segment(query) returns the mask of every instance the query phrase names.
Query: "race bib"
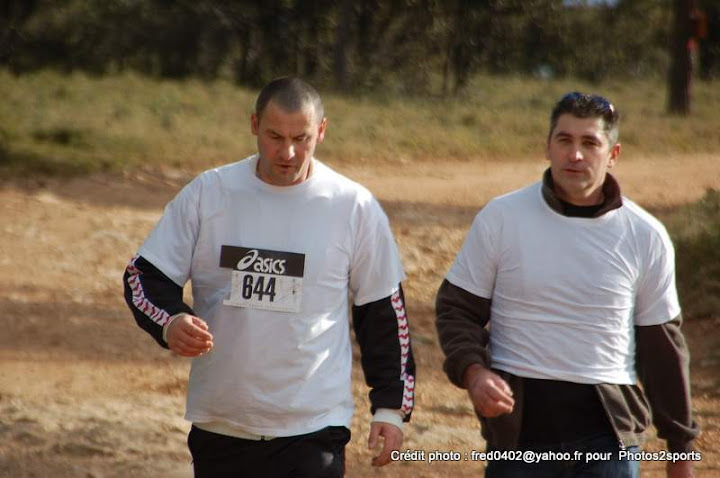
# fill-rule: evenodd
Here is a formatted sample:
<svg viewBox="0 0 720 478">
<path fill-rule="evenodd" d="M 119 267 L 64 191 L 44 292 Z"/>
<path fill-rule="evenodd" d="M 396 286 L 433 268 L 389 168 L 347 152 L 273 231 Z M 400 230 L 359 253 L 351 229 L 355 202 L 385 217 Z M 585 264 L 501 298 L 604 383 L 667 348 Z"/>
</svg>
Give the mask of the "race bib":
<svg viewBox="0 0 720 478">
<path fill-rule="evenodd" d="M 225 305 L 240 307 L 245 307 L 284 312 L 300 312 L 305 255 L 296 253 L 230 246 L 221 246 L 220 267 L 232 269 L 232 281 L 229 299 L 223 300 Z"/>
</svg>

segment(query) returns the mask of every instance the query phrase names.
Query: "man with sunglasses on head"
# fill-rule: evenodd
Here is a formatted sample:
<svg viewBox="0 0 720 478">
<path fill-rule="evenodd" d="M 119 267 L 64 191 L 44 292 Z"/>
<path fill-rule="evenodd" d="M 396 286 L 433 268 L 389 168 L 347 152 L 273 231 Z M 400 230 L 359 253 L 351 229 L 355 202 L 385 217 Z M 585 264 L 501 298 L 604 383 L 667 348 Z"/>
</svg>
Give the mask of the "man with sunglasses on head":
<svg viewBox="0 0 720 478">
<path fill-rule="evenodd" d="M 188 439 L 196 478 L 340 478 L 344 473 L 344 452 L 353 413 L 352 358 L 348 315 L 350 309 L 374 417 L 369 428 L 368 447 L 381 449 L 372 460 L 373 466 L 386 466 L 403 442 L 403 422 L 409 421 L 414 402 L 414 367 L 401 281 L 405 278 L 387 217 L 369 191 L 314 158 L 315 147 L 324 140 L 327 124 L 321 99 L 315 88 L 298 78 L 286 77 L 271 81 L 260 92 L 249 122 L 259 151 L 246 159 L 204 172 L 184 188 L 167 207 L 161 219 L 128 266 L 124 276 L 125 298 L 138 324 L 162 346 L 192 359 L 185 417 L 193 423 Z M 189 279 L 192 284 L 193 308 L 183 301 L 183 287 Z"/>
<path fill-rule="evenodd" d="M 652 423 L 667 442 L 666 459 L 669 478 L 693 477 L 693 441 L 700 430 L 692 419 L 687 348 L 680 330 L 681 314 L 676 291 L 673 244 L 661 223 L 622 194 L 616 180 L 609 173 L 620 155 L 618 110 L 603 97 L 574 92 L 563 96 L 552 111 L 545 153 L 550 163 L 540 182 L 491 200 L 477 215 L 462 248 L 438 292 L 436 306 L 438 334 L 446 359 L 444 368 L 452 383 L 467 390 L 480 420 L 488 451 L 485 478 L 582 477 L 638 478 L 643 431 Z"/>
</svg>

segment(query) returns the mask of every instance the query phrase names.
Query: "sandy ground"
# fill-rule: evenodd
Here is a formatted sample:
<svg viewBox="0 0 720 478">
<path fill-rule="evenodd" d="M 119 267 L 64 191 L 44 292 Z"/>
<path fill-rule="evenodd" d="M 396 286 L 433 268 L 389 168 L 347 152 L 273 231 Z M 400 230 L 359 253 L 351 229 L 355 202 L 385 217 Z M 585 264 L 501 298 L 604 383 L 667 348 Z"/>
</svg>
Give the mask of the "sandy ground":
<svg viewBox="0 0 720 478">
<path fill-rule="evenodd" d="M 165 477 L 189 478 L 192 474 L 185 442 L 189 426 L 182 418 L 188 362 L 160 348 L 136 326 L 122 299 L 121 277 L 124 267 L 160 215 L 163 206 L 191 176 L 177 171 L 142 171 L 122 176 L 99 176 L 68 180 L 35 180 L 0 183 L 0 477 L 69 477 L 76 478 Z M 367 392 L 357 366 L 354 379 L 357 411 L 353 426 L 353 440 L 347 451 L 348 477 L 409 477 L 480 476 L 484 463 L 464 460 L 465 452 L 485 449 L 465 393 L 448 384 L 441 370 L 442 361 L 433 324 L 433 295 L 459 248 L 476 211 L 489 198 L 536 180 L 546 165 L 540 161 L 499 161 L 483 163 L 445 161 L 431 164 L 336 165 L 337 169 L 366 185 L 380 198 L 391 220 L 407 271 L 406 295 L 418 370 L 417 409 L 407 431 L 404 449 L 461 453 L 461 462 L 399 462 L 380 470 L 369 467 L 370 455 L 365 446 L 368 424 Z M 703 155 L 683 158 L 642 158 L 620 164 L 617 172 L 626 194 L 642 204 L 654 207 L 670 207 L 700 198 L 707 187 L 720 188 L 720 169 L 717 158 Z M 697 443 L 703 459 L 696 466 L 698 477 L 720 477 L 720 317 L 687 322 L 685 330 L 692 352 L 694 411 L 705 431 Z M 662 477 L 663 463 L 643 462 L 643 477 Z M 651 435 L 647 449 L 661 450 L 665 447 Z"/>
</svg>

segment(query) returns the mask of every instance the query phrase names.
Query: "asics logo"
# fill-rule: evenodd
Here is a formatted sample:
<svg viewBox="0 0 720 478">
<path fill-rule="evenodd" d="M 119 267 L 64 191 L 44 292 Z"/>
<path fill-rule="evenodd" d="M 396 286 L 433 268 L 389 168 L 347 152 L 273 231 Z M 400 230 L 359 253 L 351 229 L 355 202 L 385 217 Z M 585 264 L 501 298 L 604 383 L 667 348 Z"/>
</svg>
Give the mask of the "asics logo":
<svg viewBox="0 0 720 478">
<path fill-rule="evenodd" d="M 248 251 L 237 263 L 237 270 L 244 271 L 250 269 L 256 272 L 262 273 L 283 274 L 285 273 L 285 266 L 286 260 L 284 259 L 263 258 L 256 249 Z"/>
</svg>

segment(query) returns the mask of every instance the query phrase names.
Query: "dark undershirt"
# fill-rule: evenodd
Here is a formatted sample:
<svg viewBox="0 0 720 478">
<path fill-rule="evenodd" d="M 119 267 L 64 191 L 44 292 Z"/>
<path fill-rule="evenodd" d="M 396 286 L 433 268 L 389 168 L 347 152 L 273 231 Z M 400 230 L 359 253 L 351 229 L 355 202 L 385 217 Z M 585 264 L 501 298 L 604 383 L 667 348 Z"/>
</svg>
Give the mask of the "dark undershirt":
<svg viewBox="0 0 720 478">
<path fill-rule="evenodd" d="M 560 201 L 564 209 L 564 215 L 570 217 L 581 217 L 592 218 L 605 206 L 604 202 L 597 205 L 587 206 L 579 206 L 568 203 L 560 199 Z"/>
<path fill-rule="evenodd" d="M 613 430 L 601 402 L 595 386 L 564 381 L 523 378 L 524 396 L 524 405 L 519 445 L 524 446 L 554 444 L 573 441 L 604 433 L 612 434 Z"/>
<path fill-rule="evenodd" d="M 520 442 L 521 446 L 552 444 L 572 441 L 603 433 L 614 433 L 595 387 L 592 385 L 553 380 L 523 378 L 524 394 L 524 403 Z M 578 206 L 559 200 L 565 216 L 574 217 L 593 217 L 605 206 L 605 202 L 598 205 L 588 206 Z"/>
</svg>

